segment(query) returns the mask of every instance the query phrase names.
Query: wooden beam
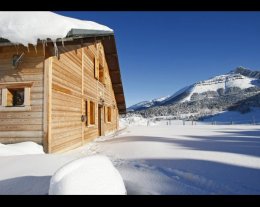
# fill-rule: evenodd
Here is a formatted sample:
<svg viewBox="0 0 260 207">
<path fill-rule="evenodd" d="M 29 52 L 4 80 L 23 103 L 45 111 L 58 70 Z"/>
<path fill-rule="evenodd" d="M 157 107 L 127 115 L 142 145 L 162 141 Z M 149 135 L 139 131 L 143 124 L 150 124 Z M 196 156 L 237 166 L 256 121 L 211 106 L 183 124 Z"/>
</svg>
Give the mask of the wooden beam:
<svg viewBox="0 0 260 207">
<path fill-rule="evenodd" d="M 81 74 L 82 78 L 81 85 L 81 96 L 82 94 L 81 103 L 82 101 L 81 106 L 81 114 L 84 115 L 85 101 L 83 97 L 84 97 L 84 48 L 81 49 L 82 54 L 81 59 Z M 85 122 L 82 122 L 82 128 L 81 132 L 82 140 L 82 147 L 84 144 L 84 134 Z"/>
<path fill-rule="evenodd" d="M 34 82 L 7 82 L 3 83 L 0 83 L 0 89 L 3 88 L 23 88 L 32 87 L 33 83 Z"/>
<path fill-rule="evenodd" d="M 76 44 L 81 45 L 85 43 L 90 43 L 94 42 L 98 40 L 110 40 L 115 35 L 111 34 L 106 34 L 108 35 L 97 36 L 79 37 L 73 37 L 63 38 L 63 40 L 60 40 L 62 39 L 56 41 L 56 45 L 59 46 L 63 46 L 63 42 L 65 46 L 68 45 L 74 45 Z M 0 42 L 0 46 L 10 46 L 15 45 L 14 43 L 10 42 Z M 53 44 L 53 42 L 52 40 L 48 40 L 47 42 L 47 46 L 49 43 Z M 39 40 L 37 44 L 42 44 L 42 40 Z"/>
<path fill-rule="evenodd" d="M 43 122 L 43 131 L 44 129 L 43 138 L 43 144 L 44 150 L 46 153 L 50 153 L 51 151 L 51 116 L 52 110 L 51 106 L 52 100 L 51 101 L 52 95 L 52 57 L 51 57 L 44 59 L 44 103 Z"/>
</svg>

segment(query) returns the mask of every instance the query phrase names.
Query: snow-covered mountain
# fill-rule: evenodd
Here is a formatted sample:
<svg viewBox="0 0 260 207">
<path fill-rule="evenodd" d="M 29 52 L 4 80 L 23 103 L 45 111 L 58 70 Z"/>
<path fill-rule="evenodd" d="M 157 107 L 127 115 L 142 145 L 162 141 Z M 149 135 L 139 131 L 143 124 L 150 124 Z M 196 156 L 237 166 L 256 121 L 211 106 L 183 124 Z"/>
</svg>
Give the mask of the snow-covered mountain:
<svg viewBox="0 0 260 207">
<path fill-rule="evenodd" d="M 197 82 L 189 86 L 183 88 L 175 93 L 171 97 L 166 97 L 161 101 L 144 101 L 133 106 L 129 107 L 130 111 L 137 111 L 157 106 L 165 106 L 180 103 L 203 100 L 207 99 L 207 100 L 216 98 L 224 96 L 227 97 L 230 95 L 238 94 L 244 92 L 241 94 L 249 92 L 256 91 L 260 89 L 260 71 L 254 71 L 241 67 L 239 67 L 224 75 L 216 76 L 207 80 Z"/>
<path fill-rule="evenodd" d="M 162 103 L 170 97 L 169 94 L 168 96 L 162 97 L 147 101 L 143 101 L 134 105 L 133 105 L 127 109 L 128 112 L 133 111 L 140 110 L 152 107 L 153 106 L 161 105 L 161 103 Z"/>
<path fill-rule="evenodd" d="M 235 70 L 223 75 L 216 76 L 207 80 L 201 81 L 184 88 L 180 90 L 167 99 L 162 105 L 167 105 L 176 102 L 181 102 L 199 100 L 206 98 L 213 98 L 224 95 L 233 94 L 239 92 L 240 90 L 257 87 L 260 87 L 260 83 L 259 79 L 260 75 L 260 72 L 256 71 L 251 71 L 247 69 L 242 69 L 244 68 L 240 67 Z"/>
</svg>

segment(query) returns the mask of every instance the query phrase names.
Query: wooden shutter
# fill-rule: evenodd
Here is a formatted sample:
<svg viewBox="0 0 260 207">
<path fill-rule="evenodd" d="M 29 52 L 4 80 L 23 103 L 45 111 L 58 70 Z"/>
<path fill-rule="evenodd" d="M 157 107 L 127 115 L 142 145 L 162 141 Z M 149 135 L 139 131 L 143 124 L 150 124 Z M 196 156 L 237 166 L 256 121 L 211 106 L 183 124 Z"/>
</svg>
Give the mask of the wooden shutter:
<svg viewBox="0 0 260 207">
<path fill-rule="evenodd" d="M 105 105 L 104 110 L 104 120 L 106 124 L 107 122 L 107 107 Z"/>
<path fill-rule="evenodd" d="M 97 79 L 99 79 L 99 63 L 98 56 L 95 56 L 95 66 L 94 64 L 95 69 L 94 67 L 95 77 Z"/>
<path fill-rule="evenodd" d="M 108 122 L 111 122 L 111 107 L 108 107 L 107 111 L 108 115 L 107 120 L 108 118 Z"/>
</svg>

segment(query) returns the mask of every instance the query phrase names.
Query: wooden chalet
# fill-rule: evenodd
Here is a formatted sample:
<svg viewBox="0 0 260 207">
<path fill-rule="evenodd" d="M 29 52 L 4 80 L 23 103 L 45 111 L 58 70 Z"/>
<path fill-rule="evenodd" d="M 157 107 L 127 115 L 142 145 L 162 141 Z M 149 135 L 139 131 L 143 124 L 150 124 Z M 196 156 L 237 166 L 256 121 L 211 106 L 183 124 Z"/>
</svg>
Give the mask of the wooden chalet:
<svg viewBox="0 0 260 207">
<path fill-rule="evenodd" d="M 49 40 L 43 41 L 39 40 L 37 46 L 29 45 L 28 47 L 14 44 L 5 39 L 0 39 L 0 143 L 14 143 L 28 141 L 36 142 L 43 145 L 46 153 L 51 153 L 65 151 L 76 148 L 85 144 L 96 138 L 118 130 L 119 124 L 119 114 L 124 114 L 126 111 L 125 101 L 116 46 L 114 32 L 99 32 L 94 31 L 85 35 L 83 30 L 72 29 L 64 39 L 58 39 L 55 43 Z"/>
</svg>

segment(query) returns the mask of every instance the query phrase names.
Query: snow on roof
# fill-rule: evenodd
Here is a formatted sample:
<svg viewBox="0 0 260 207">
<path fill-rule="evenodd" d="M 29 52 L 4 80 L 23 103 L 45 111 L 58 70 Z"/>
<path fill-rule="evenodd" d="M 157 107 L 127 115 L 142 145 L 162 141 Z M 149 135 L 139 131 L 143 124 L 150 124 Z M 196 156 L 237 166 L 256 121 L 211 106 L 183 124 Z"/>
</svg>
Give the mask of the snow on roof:
<svg viewBox="0 0 260 207">
<path fill-rule="evenodd" d="M 65 38 L 69 34 L 85 35 L 104 34 L 113 34 L 113 30 L 103 25 L 90 21 L 85 21 L 59 15 L 52 12 L 15 12 L 0 12 L 0 37 L 8 40 L 13 43 L 18 44 L 22 44 L 27 47 L 29 43 L 30 44 L 37 45 L 38 39 L 43 40 L 47 40 L 48 38 L 55 42 L 59 38 Z"/>
</svg>

